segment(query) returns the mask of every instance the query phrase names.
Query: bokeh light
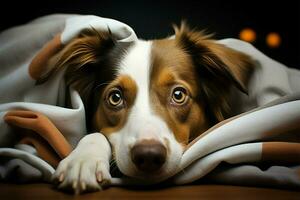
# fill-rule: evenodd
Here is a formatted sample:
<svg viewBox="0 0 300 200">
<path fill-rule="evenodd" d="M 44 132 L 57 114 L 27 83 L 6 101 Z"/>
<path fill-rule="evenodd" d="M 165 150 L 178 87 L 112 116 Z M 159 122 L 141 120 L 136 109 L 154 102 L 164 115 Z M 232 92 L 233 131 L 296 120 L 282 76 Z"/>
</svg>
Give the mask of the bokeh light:
<svg viewBox="0 0 300 200">
<path fill-rule="evenodd" d="M 253 43 L 256 39 L 256 33 L 253 29 L 249 28 L 244 28 L 244 30 L 243 28 L 239 34 L 239 37 L 240 39 L 245 41 L 248 42 Z"/>
<path fill-rule="evenodd" d="M 269 33 L 266 37 L 266 41 L 267 45 L 271 48 L 278 48 L 280 46 L 281 42 L 281 38 L 279 34 L 274 32 Z"/>
</svg>

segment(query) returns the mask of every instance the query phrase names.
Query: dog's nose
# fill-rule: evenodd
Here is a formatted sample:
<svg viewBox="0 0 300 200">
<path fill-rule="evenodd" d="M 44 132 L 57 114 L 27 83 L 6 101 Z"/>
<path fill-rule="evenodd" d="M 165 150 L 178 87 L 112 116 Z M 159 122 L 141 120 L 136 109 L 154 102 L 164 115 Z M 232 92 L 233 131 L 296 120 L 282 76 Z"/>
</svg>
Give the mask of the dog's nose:
<svg viewBox="0 0 300 200">
<path fill-rule="evenodd" d="M 161 168 L 164 163 L 165 163 L 166 159 L 167 151 L 163 144 L 156 140 L 143 140 L 135 144 L 131 150 L 131 159 L 138 169 L 144 172 L 153 172 Z"/>
</svg>

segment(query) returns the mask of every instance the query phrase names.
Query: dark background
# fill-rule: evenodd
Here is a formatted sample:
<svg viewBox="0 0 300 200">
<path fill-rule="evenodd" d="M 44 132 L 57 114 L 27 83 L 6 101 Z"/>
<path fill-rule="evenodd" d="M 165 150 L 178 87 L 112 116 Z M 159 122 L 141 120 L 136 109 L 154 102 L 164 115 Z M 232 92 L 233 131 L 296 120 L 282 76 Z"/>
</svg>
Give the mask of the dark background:
<svg viewBox="0 0 300 200">
<path fill-rule="evenodd" d="M 8 0 L 6 4 L 1 3 L 0 20 L 1 18 L 0 29 L 2 30 L 15 25 L 24 23 L 30 20 L 43 15 L 55 13 L 66 13 L 93 14 L 105 17 L 116 19 L 126 23 L 134 29 L 139 37 L 147 39 L 164 37 L 173 34 L 171 23 L 179 24 L 182 19 L 186 19 L 191 26 L 200 29 L 206 29 L 210 32 L 214 32 L 217 39 L 232 37 L 238 39 L 239 32 L 244 28 L 248 27 L 254 29 L 257 35 L 257 39 L 253 44 L 259 49 L 269 56 L 291 67 L 300 68 L 300 1 L 296 0 L 290 1 L 266 1 L 262 0 L 258 1 L 250 0 L 233 1 L 209 0 L 202 1 L 198 0 L 170 1 L 151 1 L 147 0 L 143 1 L 122 1 L 100 0 L 54 0 L 36 1 L 30 0 L 24 1 Z M 265 39 L 266 35 L 271 32 L 275 32 L 279 33 L 282 39 L 281 45 L 277 48 L 269 48 L 266 44 Z"/>
</svg>

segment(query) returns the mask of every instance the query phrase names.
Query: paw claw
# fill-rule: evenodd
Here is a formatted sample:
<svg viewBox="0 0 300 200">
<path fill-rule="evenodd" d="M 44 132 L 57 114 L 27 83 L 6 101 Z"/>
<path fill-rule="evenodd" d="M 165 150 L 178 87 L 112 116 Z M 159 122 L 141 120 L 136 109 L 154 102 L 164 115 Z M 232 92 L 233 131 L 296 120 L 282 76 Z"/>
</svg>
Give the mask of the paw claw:
<svg viewBox="0 0 300 200">
<path fill-rule="evenodd" d="M 86 183 L 83 181 L 81 181 L 81 191 L 85 191 L 86 189 Z"/>
<path fill-rule="evenodd" d="M 101 171 L 96 173 L 96 177 L 98 182 L 101 183 L 103 179 L 102 178 L 103 176 Z"/>
<path fill-rule="evenodd" d="M 72 184 L 72 187 L 75 191 L 77 188 L 77 182 L 78 184 L 77 180 L 74 180 Z"/>
<path fill-rule="evenodd" d="M 61 173 L 58 180 L 59 182 L 63 182 L 64 178 L 64 173 Z"/>
</svg>

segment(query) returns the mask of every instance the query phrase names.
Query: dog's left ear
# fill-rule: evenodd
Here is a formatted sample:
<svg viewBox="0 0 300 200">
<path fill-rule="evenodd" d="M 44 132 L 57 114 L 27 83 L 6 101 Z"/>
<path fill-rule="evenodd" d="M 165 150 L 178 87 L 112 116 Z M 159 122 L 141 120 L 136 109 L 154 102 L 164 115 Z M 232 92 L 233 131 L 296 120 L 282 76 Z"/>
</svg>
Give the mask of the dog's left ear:
<svg viewBox="0 0 300 200">
<path fill-rule="evenodd" d="M 47 81 L 61 71 L 65 70 L 64 75 L 67 86 L 71 86 L 76 90 L 77 90 L 85 106 L 87 118 L 95 111 L 95 108 L 99 102 L 97 95 L 100 95 L 100 91 L 112 80 L 115 75 L 113 68 L 119 60 L 113 58 L 124 54 L 123 49 L 130 44 L 125 43 L 119 44 L 115 39 L 110 32 L 98 31 L 94 29 L 85 29 L 75 38 L 71 41 L 49 60 L 46 67 L 48 70 L 37 80 L 37 84 L 41 84 Z"/>
<path fill-rule="evenodd" d="M 227 101 L 226 96 L 228 96 L 231 86 L 234 86 L 243 92 L 247 94 L 247 85 L 254 68 L 254 64 L 251 58 L 245 54 L 242 53 L 218 43 L 215 40 L 211 39 L 211 35 L 207 35 L 200 31 L 190 30 L 184 22 L 179 28 L 175 26 L 175 38 L 177 45 L 185 51 L 191 58 L 196 68 L 195 68 L 198 74 L 200 82 L 200 87 L 206 101 L 209 102 L 217 121 L 224 119 L 223 115 L 223 111 L 227 105 Z"/>
<path fill-rule="evenodd" d="M 253 60 L 247 55 L 225 46 L 216 42 L 215 40 L 211 39 L 211 35 L 207 35 L 202 31 L 197 31 L 191 30 L 184 21 L 180 27 L 174 27 L 178 43 L 185 51 L 191 55 L 193 60 L 195 64 L 200 66 L 200 70 L 204 75 L 215 76 L 220 79 L 226 79 L 231 82 L 239 89 L 243 92 L 247 94 L 247 85 L 249 78 L 253 71 L 254 67 Z"/>
</svg>

